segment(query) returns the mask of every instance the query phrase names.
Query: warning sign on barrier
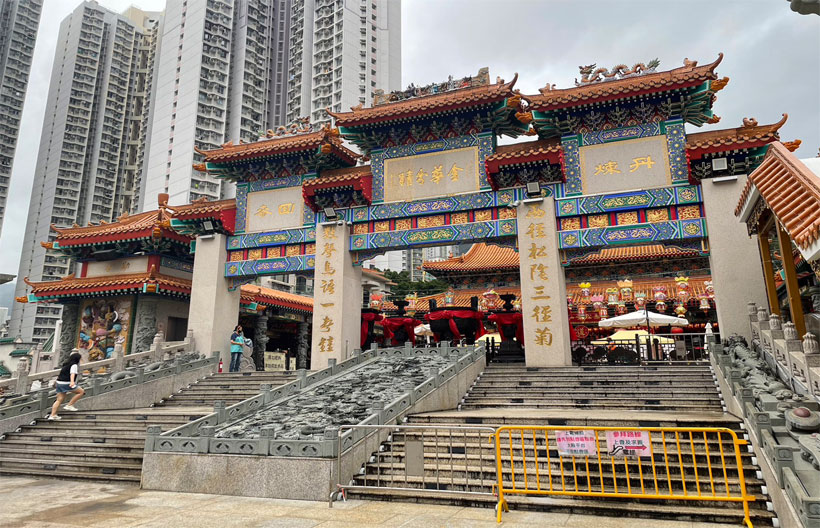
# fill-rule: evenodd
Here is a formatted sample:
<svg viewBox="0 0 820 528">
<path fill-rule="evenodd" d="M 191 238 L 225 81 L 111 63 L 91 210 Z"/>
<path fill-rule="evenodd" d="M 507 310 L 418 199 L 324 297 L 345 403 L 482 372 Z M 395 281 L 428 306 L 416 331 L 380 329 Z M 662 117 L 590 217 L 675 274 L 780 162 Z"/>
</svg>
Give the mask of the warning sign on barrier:
<svg viewBox="0 0 820 528">
<path fill-rule="evenodd" d="M 652 456 L 651 446 L 648 431 L 642 431 L 628 430 L 626 431 L 606 431 L 606 435 L 608 454 L 612 456 L 631 456 L 648 457 Z"/>
<path fill-rule="evenodd" d="M 595 432 L 590 430 L 555 430 L 557 449 L 560 455 L 567 456 L 597 456 L 598 450 L 596 445 Z"/>
</svg>

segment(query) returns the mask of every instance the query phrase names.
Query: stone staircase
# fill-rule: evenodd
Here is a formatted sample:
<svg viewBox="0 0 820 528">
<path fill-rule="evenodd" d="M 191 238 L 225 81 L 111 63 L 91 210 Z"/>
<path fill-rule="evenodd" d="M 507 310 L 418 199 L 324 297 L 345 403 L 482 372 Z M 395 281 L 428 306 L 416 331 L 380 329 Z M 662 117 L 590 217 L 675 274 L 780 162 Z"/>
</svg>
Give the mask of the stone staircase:
<svg viewBox="0 0 820 528">
<path fill-rule="evenodd" d="M 204 406 L 212 407 L 214 402 L 218 400 L 225 401 L 227 407 L 260 393 L 260 385 L 269 384 L 275 387 L 285 384 L 296 379 L 296 374 L 292 372 L 244 372 L 242 373 L 226 373 L 214 374 L 204 378 L 155 404 L 155 407 Z"/>
<path fill-rule="evenodd" d="M 461 408 L 465 410 L 493 407 L 541 409 L 557 409 L 642 410 L 688 412 L 722 412 L 723 407 L 709 366 L 657 366 L 641 367 L 615 366 L 532 368 L 508 364 L 491 364 L 466 396 Z"/>
<path fill-rule="evenodd" d="M 725 427 L 735 431 L 741 439 L 745 433 L 738 418 L 723 413 L 720 396 L 708 367 L 605 367 L 534 369 L 511 365 L 490 365 L 469 391 L 459 410 L 420 414 L 409 417 L 404 425 L 439 426 L 563 425 L 572 426 L 653 427 Z M 429 429 L 394 431 L 350 484 L 363 487 L 348 491 L 349 498 L 440 503 L 491 507 L 495 505 L 496 468 L 494 447 L 488 432 L 459 429 L 433 431 Z M 507 495 L 510 507 L 517 510 L 561 510 L 565 512 L 648 519 L 670 519 L 743 525 L 742 503 L 684 500 L 679 501 L 568 496 L 543 497 Z M 710 465 L 716 480 L 716 494 L 726 493 L 725 482 L 737 492 L 739 471 L 735 460 L 727 455 L 725 481 L 722 468 L 720 449 L 732 454 L 732 441 L 726 436 L 719 446 L 716 438 L 710 439 L 708 455 L 702 444 L 669 466 L 671 477 L 667 479 L 661 439 L 652 437 L 660 493 L 682 493 L 681 470 L 687 475 L 688 494 L 693 494 L 695 464 L 703 493 L 711 494 L 707 471 Z M 654 489 L 652 462 L 644 457 L 630 459 L 628 468 L 622 462 L 603 466 L 604 488 L 611 493 L 613 470 L 620 489 L 640 490 L 642 474 L 645 487 Z M 742 466 L 748 492 L 758 498 L 751 508 L 753 526 L 776 526 L 775 514 L 767 507 L 766 487 L 752 452 L 742 452 Z M 532 467 L 535 454 L 531 440 L 525 447 L 530 485 L 539 480 L 543 489 L 549 489 L 549 473 L 558 487 L 562 466 L 553 440 L 548 449 L 543 438 L 538 438 L 539 473 Z M 577 463 L 578 490 L 600 490 L 601 471 L 596 463 Z M 513 459 L 519 486 L 524 472 L 521 445 L 514 442 L 511 451 L 505 450 L 502 472 L 507 486 L 513 481 L 509 459 Z M 408 441 L 414 454 L 423 446 L 423 466 L 416 457 L 409 477 L 405 467 Z M 568 490 L 575 485 L 572 460 L 564 456 L 563 470 Z M 637 526 L 651 526 L 651 520 L 635 521 Z"/>
<path fill-rule="evenodd" d="M 214 401 L 221 400 L 230 405 L 259 393 L 261 384 L 281 385 L 293 379 L 296 375 L 264 372 L 247 373 L 214 374 L 202 379 L 152 407 L 124 410 L 61 412 L 62 421 L 52 421 L 42 418 L 7 435 L 0 442 L 0 475 L 9 475 L 75 479 L 140 484 L 147 425 L 160 425 L 165 432 L 212 412 Z"/>
</svg>

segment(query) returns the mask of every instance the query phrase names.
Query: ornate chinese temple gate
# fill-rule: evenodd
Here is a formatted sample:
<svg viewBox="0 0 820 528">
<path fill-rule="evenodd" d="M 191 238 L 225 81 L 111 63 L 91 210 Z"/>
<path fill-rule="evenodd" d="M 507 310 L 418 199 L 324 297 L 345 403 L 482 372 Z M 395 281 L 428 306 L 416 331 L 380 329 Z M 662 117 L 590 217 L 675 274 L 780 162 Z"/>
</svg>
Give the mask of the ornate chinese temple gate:
<svg viewBox="0 0 820 528">
<path fill-rule="evenodd" d="M 655 72 L 656 62 L 636 66 L 625 75 L 598 75 L 592 67 L 576 88 L 543 88 L 539 95 L 523 96 L 513 89 L 515 81 L 490 83 L 486 69 L 474 77 L 380 97 L 371 108 L 354 107 L 350 113 L 331 113 L 337 127 L 315 130 L 302 123 L 289 130 L 271 131 L 259 141 L 203 152 L 201 169 L 237 183 L 235 234 L 197 241 L 197 267 L 203 250 L 214 263 L 221 246 L 227 248 L 223 273 L 204 265 L 203 280 L 216 285 L 216 275 L 224 276 L 230 288 L 268 273 L 314 273 L 315 301 L 312 352 L 314 369 L 323 367 L 329 359 L 343 359 L 360 345 L 361 263 L 385 251 L 476 241 L 499 243 L 519 248 L 527 364 L 532 366 L 569 365 L 564 273 L 562 266 L 607 247 L 649 243 L 694 250 L 705 257 L 715 257 L 708 235 L 703 180 L 717 176 L 742 174 L 757 165 L 777 132 L 754 124 L 735 129 L 692 135 L 705 137 L 690 142 L 683 126 L 717 122 L 711 110 L 716 94 L 728 82 L 713 73 L 721 59 L 702 67 L 692 60 L 671 71 Z M 724 255 L 733 254 L 746 240 L 735 240 L 736 224 L 717 207 L 709 212 L 714 218 Z M 218 302 L 233 302 L 227 292 L 195 307 L 209 314 L 203 328 L 220 326 Z M 538 134 L 539 140 L 498 147 L 497 136 L 514 136 Z M 735 301 L 727 292 L 721 307 L 743 313 L 747 298 Z M 341 137 L 360 147 L 363 158 L 342 146 Z M 729 167 L 711 162 L 720 156 Z M 716 275 L 729 273 L 722 264 Z M 762 280 L 752 271 L 750 281 Z"/>
</svg>

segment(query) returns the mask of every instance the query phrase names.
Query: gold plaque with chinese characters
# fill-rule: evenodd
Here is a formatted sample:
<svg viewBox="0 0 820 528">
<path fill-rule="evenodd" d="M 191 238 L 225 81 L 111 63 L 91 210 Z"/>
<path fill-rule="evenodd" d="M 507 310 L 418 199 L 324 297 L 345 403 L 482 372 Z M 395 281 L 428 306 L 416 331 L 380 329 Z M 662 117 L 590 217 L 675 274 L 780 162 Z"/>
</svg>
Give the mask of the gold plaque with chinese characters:
<svg viewBox="0 0 820 528">
<path fill-rule="evenodd" d="M 294 228 L 303 226 L 303 216 L 304 200 L 302 194 L 301 187 L 289 187 L 287 188 L 249 193 L 247 197 L 246 232 L 255 232 Z"/>
<path fill-rule="evenodd" d="M 479 191 L 479 177 L 478 146 L 390 159 L 384 159 L 384 202 L 401 201 L 409 201 L 427 198 Z"/>
<path fill-rule="evenodd" d="M 627 189 L 661 187 L 671 185 L 671 178 L 667 150 L 667 140 L 665 135 L 619 141 L 597 145 L 583 146 L 579 150 L 584 194 L 594 194 L 627 190 Z"/>
</svg>

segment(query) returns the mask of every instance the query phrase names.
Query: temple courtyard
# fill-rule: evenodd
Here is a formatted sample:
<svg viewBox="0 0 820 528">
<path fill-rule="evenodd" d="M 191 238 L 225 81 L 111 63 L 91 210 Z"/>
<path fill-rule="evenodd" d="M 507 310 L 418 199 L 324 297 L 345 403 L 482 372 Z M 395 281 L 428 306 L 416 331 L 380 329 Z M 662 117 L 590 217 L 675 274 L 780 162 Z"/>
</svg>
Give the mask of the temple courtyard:
<svg viewBox="0 0 820 528">
<path fill-rule="evenodd" d="M 375 528 L 493 527 L 497 526 L 491 509 L 439 505 L 355 500 L 334 503 L 332 510 L 326 502 L 267 499 L 202 494 L 146 491 L 131 486 L 17 478 L 0 477 L 0 503 L 16 506 L 3 511 L 0 527 L 15 528 L 72 526 L 95 527 L 180 527 L 195 526 L 200 528 L 240 526 L 251 528 L 342 528 L 346 527 Z M 505 516 L 503 526 L 513 528 L 524 527 L 621 528 L 643 526 L 658 528 L 722 528 L 735 525 L 723 524 L 607 517 L 565 513 L 512 511 Z M 53 501 L 44 501 L 44 497 L 53 497 Z"/>
</svg>

